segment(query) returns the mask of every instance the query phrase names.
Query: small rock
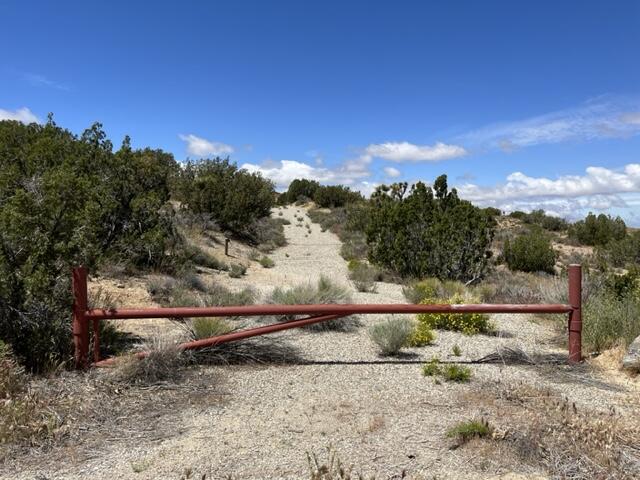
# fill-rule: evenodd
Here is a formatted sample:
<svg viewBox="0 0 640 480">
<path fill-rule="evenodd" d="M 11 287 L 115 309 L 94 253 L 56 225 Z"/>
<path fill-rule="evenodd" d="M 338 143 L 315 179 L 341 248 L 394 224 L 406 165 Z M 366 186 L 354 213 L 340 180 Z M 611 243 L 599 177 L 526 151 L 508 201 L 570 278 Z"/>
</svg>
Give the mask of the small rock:
<svg viewBox="0 0 640 480">
<path fill-rule="evenodd" d="M 623 360 L 623 368 L 626 369 L 636 370 L 640 370 L 640 336 L 638 336 L 630 345 L 626 354 Z"/>
<path fill-rule="evenodd" d="M 116 287 L 120 289 L 124 289 L 125 287 L 125 285 L 123 284 L 117 284 Z"/>
</svg>

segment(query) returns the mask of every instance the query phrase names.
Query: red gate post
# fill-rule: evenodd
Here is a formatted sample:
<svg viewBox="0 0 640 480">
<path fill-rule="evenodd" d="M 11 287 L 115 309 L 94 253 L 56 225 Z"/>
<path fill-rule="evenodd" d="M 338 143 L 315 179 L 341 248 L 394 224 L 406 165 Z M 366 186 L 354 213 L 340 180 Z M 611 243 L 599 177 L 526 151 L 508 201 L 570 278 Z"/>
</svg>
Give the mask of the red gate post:
<svg viewBox="0 0 640 480">
<path fill-rule="evenodd" d="M 579 363 L 582 359 L 581 344 L 582 322 L 582 314 L 581 310 L 582 302 L 582 275 L 581 266 L 576 264 L 571 264 L 568 268 L 569 292 L 569 303 L 572 309 L 569 315 L 568 329 L 569 331 L 569 363 Z"/>
<path fill-rule="evenodd" d="M 72 325 L 74 345 L 74 353 L 75 367 L 79 369 L 88 367 L 89 343 L 89 327 L 88 320 L 86 316 L 87 308 L 87 272 L 85 267 L 78 267 L 73 269 L 72 276 L 73 302 L 73 316 Z"/>
</svg>

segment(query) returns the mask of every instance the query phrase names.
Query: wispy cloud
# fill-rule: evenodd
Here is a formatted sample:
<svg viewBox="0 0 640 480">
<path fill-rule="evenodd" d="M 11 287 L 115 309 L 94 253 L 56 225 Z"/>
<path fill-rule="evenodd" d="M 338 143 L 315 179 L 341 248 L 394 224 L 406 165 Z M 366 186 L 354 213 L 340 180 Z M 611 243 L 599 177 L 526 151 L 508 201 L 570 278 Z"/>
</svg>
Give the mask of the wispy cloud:
<svg viewBox="0 0 640 480">
<path fill-rule="evenodd" d="M 184 135 L 180 133 L 179 138 L 187 143 L 187 153 L 197 157 L 204 157 L 210 155 L 227 155 L 234 152 L 234 148 L 231 146 L 221 142 L 211 141 L 193 134 Z"/>
<path fill-rule="evenodd" d="M 458 145 L 452 145 L 439 142 L 433 145 L 418 145 L 407 142 L 388 142 L 379 144 L 371 144 L 365 148 L 364 155 L 374 158 L 379 158 L 394 162 L 435 162 L 460 157 L 466 155 L 467 151 L 462 147 Z"/>
<path fill-rule="evenodd" d="M 0 120 L 12 120 L 19 121 L 26 124 L 33 123 L 41 123 L 39 119 L 36 115 L 31 112 L 29 108 L 24 107 L 13 111 L 8 110 L 0 109 Z"/>
<path fill-rule="evenodd" d="M 401 172 L 397 169 L 393 167 L 385 167 L 383 170 L 388 177 L 392 178 L 396 178 L 400 176 Z"/>
<path fill-rule="evenodd" d="M 505 183 L 489 187 L 483 187 L 469 183 L 459 186 L 458 191 L 462 197 L 480 205 L 493 206 L 509 211 L 542 208 L 556 215 L 571 216 L 577 209 L 591 209 L 604 211 L 614 207 L 629 207 L 624 199 L 626 195 L 640 192 L 640 164 L 629 164 L 618 170 L 601 167 L 588 167 L 583 175 L 566 175 L 553 179 L 542 177 L 532 177 L 518 171 L 507 176 Z"/>
<path fill-rule="evenodd" d="M 24 77 L 30 85 L 37 87 L 47 87 L 65 91 L 69 91 L 70 89 L 67 85 L 54 81 L 48 78 L 43 75 L 30 73 L 23 73 Z"/>
<path fill-rule="evenodd" d="M 557 143 L 574 140 L 590 140 L 604 138 L 626 137 L 640 134 L 640 99 L 632 97 L 620 97 L 604 96 L 589 101 L 579 107 L 555 112 L 518 121 L 491 125 L 468 133 L 459 137 L 463 142 L 484 147 L 496 147 L 509 151 L 524 147 L 548 143 Z"/>
</svg>

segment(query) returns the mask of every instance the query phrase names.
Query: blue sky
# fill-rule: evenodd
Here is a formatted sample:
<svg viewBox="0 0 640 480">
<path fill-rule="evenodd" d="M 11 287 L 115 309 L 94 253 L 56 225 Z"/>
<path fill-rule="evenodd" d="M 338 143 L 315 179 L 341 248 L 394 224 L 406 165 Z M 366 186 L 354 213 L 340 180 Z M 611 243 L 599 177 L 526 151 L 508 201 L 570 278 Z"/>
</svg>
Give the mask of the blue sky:
<svg viewBox="0 0 640 480">
<path fill-rule="evenodd" d="M 78 133 L 95 121 L 100 121 L 117 146 L 126 133 L 136 146 L 150 146 L 172 151 L 178 160 L 220 154 L 270 177 L 282 188 L 295 177 L 315 178 L 324 183 L 345 183 L 366 193 L 382 182 L 431 180 L 442 173 L 471 201 L 508 210 L 542 208 L 573 219 L 590 211 L 620 214 L 631 224 L 640 226 L 640 2 L 542 1 L 355 2 L 247 1 L 219 2 L 90 2 L 38 2 L 6 1 L 1 3 L 0 117 L 42 122 L 53 111 L 57 123 Z"/>
</svg>

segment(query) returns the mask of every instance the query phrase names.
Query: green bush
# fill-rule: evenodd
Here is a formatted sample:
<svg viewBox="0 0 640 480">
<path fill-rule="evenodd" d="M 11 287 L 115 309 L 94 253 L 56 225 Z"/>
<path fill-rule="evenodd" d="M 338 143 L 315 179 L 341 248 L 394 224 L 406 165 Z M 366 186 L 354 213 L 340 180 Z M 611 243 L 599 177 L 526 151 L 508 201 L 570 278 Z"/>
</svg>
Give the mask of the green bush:
<svg viewBox="0 0 640 480">
<path fill-rule="evenodd" d="M 403 288 L 402 292 L 408 301 L 415 304 L 420 304 L 423 300 L 431 298 L 438 298 L 444 296 L 442 285 L 442 282 L 436 278 L 427 278 L 413 283 Z"/>
<path fill-rule="evenodd" d="M 406 318 L 389 318 L 370 327 L 369 331 L 369 335 L 371 339 L 378 347 L 382 355 L 386 356 L 397 355 L 403 347 L 407 346 L 414 329 L 413 322 Z"/>
<path fill-rule="evenodd" d="M 494 327 L 490 320 L 488 315 L 475 313 L 422 313 L 417 315 L 418 322 L 426 326 L 431 329 L 438 329 L 455 331 L 459 331 L 465 334 L 470 335 L 481 333 L 488 333 L 493 331 Z M 466 301 L 461 295 L 455 295 L 448 300 L 444 299 L 433 300 L 427 299 L 420 302 L 423 304 L 451 304 L 476 303 L 472 300 Z"/>
<path fill-rule="evenodd" d="M 426 323 L 422 322 L 416 322 L 416 323 L 409 339 L 407 345 L 411 347 L 421 347 L 432 344 L 436 340 L 436 335 L 433 331 Z"/>
<path fill-rule="evenodd" d="M 79 137 L 57 126 L 51 119 L 44 125 L 26 125 L 12 121 L 0 121 L 0 297 L 0 338 L 11 345 L 17 358 L 31 370 L 40 371 L 70 359 L 72 351 L 70 317 L 70 270 L 81 263 L 94 270 L 103 264 L 116 263 L 133 270 L 142 268 L 173 269 L 183 242 L 173 223 L 173 210 L 168 204 L 170 188 L 179 168 L 171 155 L 158 150 L 133 150 L 127 137 L 116 153 L 99 124 L 95 124 Z"/>
<path fill-rule="evenodd" d="M 428 362 L 422 365 L 422 374 L 425 376 L 430 376 L 434 377 L 442 374 L 442 367 L 438 358 L 439 357 L 434 357 Z"/>
<path fill-rule="evenodd" d="M 574 223 L 569 230 L 569 236 L 582 244 L 586 245 L 603 246 L 614 240 L 621 240 L 625 238 L 626 232 L 626 223 L 619 217 L 614 218 L 603 214 L 597 216 L 590 212 L 585 219 Z"/>
<path fill-rule="evenodd" d="M 263 256 L 259 261 L 260 265 L 264 268 L 271 268 L 275 266 L 275 262 L 270 258 L 266 256 Z"/>
<path fill-rule="evenodd" d="M 528 272 L 540 272 L 554 273 L 554 268 L 557 255 L 551 245 L 549 238 L 540 231 L 534 230 L 532 232 L 518 236 L 512 242 L 507 239 L 504 244 L 503 251 L 503 256 L 510 270 Z"/>
<path fill-rule="evenodd" d="M 270 215 L 270 210 L 274 204 L 274 187 L 271 181 L 262 178 L 260 174 L 241 169 L 227 159 L 215 158 L 206 159 L 196 162 L 188 162 L 181 173 L 176 195 L 188 209 L 197 214 L 208 214 L 222 227 L 237 233 L 246 233 L 257 220 Z"/>
<path fill-rule="evenodd" d="M 301 199 L 312 199 L 320 185 L 317 181 L 302 179 L 294 179 L 289 185 L 287 192 L 280 195 L 279 203 L 284 204 L 296 203 Z"/>
<path fill-rule="evenodd" d="M 311 284 L 299 285 L 289 289 L 275 288 L 267 300 L 268 303 L 289 305 L 296 304 L 326 304 L 351 303 L 351 297 L 349 289 L 335 283 L 325 277 L 321 277 L 315 285 Z M 341 331 L 350 330 L 359 323 L 353 316 L 309 325 L 305 328 L 316 331 L 335 330 Z M 278 321 L 289 321 L 298 317 L 291 315 L 278 316 Z"/>
<path fill-rule="evenodd" d="M 321 186 L 316 189 L 313 196 L 314 201 L 320 208 L 331 208 L 342 207 L 350 203 L 358 202 L 363 200 L 362 195 L 358 192 L 351 191 L 349 188 L 341 185 L 335 186 Z"/>
<path fill-rule="evenodd" d="M 258 243 L 258 249 L 263 252 L 270 252 L 287 244 L 283 225 L 290 224 L 289 220 L 277 218 L 265 217 L 254 222 L 247 230 L 248 234 L 253 242 Z"/>
<path fill-rule="evenodd" d="M 462 366 L 454 364 L 450 364 L 445 367 L 442 372 L 443 377 L 448 381 L 460 383 L 465 383 L 469 381 L 471 377 L 472 373 L 469 367 Z"/>
<path fill-rule="evenodd" d="M 432 189 L 419 181 L 407 192 L 407 183 L 379 186 L 372 196 L 366 232 L 369 249 L 368 257 L 371 262 L 396 272 L 404 277 L 433 277 L 466 281 L 482 277 L 487 269 L 495 221 L 483 210 L 459 198 L 455 189 L 448 191 L 446 175 L 437 178 Z"/>
<path fill-rule="evenodd" d="M 461 444 L 464 444 L 474 438 L 481 438 L 489 436 L 493 431 L 486 420 L 471 420 L 469 421 L 461 422 L 447 431 L 447 437 L 454 438 Z"/>
<path fill-rule="evenodd" d="M 583 324 L 582 339 L 585 350 L 598 353 L 621 344 L 627 345 L 640 334 L 640 297 L 629 295 L 620 297 L 609 291 L 605 290 L 590 297 L 583 305 Z"/>
</svg>

